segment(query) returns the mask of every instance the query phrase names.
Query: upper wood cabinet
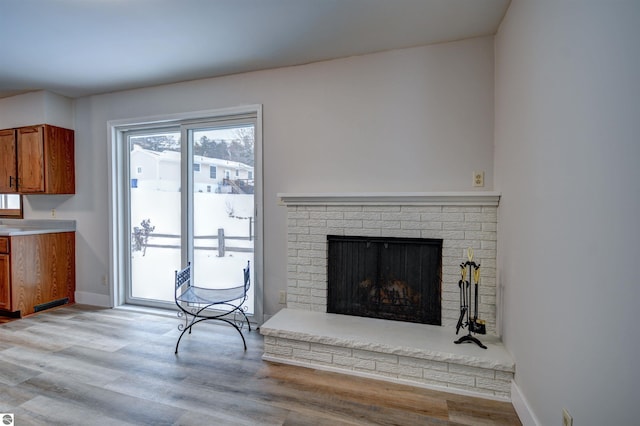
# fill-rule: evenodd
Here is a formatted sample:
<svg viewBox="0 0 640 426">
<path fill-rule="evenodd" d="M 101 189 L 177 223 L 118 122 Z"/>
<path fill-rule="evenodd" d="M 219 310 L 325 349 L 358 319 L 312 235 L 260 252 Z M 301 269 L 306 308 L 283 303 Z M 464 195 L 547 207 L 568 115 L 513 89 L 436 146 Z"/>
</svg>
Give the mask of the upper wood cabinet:
<svg viewBox="0 0 640 426">
<path fill-rule="evenodd" d="M 75 194 L 74 139 L 74 131 L 50 125 L 39 125 L 0 131 L 0 193 L 7 193 L 16 192 L 24 194 Z"/>
<path fill-rule="evenodd" d="M 0 193 L 13 193 L 17 192 L 17 175 L 16 138 L 16 133 L 14 129 L 8 129 L 6 130 L 0 130 Z"/>
</svg>

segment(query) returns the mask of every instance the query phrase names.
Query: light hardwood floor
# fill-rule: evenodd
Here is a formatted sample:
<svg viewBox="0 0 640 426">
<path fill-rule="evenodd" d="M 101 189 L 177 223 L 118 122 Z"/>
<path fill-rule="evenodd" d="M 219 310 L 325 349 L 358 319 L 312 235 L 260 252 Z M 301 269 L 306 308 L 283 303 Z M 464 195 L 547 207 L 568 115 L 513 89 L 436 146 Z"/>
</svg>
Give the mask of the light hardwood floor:
<svg viewBox="0 0 640 426">
<path fill-rule="evenodd" d="M 309 369 L 262 362 L 263 340 L 259 332 L 246 333 L 248 350 L 243 352 L 240 336 L 230 327 L 207 323 L 196 325 L 192 335 L 183 337 L 178 356 L 173 353 L 179 321 L 177 317 L 76 305 L 46 311 L 30 317 L 0 324 L 0 413 L 14 413 L 15 425 L 383 425 L 521 425 L 511 404 L 404 386 Z"/>
</svg>

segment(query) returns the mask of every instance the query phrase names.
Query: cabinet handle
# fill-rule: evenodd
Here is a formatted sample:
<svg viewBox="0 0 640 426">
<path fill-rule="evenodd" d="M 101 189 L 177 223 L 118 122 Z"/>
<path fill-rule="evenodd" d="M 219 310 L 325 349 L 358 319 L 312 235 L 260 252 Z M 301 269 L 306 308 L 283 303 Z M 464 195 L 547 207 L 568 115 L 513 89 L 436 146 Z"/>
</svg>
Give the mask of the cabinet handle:
<svg viewBox="0 0 640 426">
<path fill-rule="evenodd" d="M 10 188 L 13 187 L 13 181 L 14 177 L 12 176 L 10 176 L 9 182 L 9 186 Z"/>
</svg>

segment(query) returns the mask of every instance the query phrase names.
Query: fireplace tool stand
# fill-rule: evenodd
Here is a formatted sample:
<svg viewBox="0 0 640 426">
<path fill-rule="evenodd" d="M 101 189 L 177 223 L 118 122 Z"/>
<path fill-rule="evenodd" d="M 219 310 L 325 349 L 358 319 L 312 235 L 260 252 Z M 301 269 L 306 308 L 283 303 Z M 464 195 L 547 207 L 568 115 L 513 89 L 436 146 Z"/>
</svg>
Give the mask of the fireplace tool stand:
<svg viewBox="0 0 640 426">
<path fill-rule="evenodd" d="M 467 327 L 469 333 L 461 337 L 453 343 L 458 344 L 465 342 L 472 342 L 484 349 L 488 349 L 483 343 L 471 334 L 486 334 L 486 326 L 483 320 L 478 319 L 478 287 L 480 275 L 480 264 L 476 264 L 473 260 L 473 251 L 470 247 L 468 250 L 468 260 L 460 265 L 461 278 L 458 284 L 460 288 L 460 314 L 456 328 L 456 335 L 461 328 Z M 473 316 L 472 318 L 470 309 L 472 293 L 474 295 Z M 469 279 L 465 280 L 467 269 Z M 472 291 L 472 278 L 474 283 Z"/>
</svg>

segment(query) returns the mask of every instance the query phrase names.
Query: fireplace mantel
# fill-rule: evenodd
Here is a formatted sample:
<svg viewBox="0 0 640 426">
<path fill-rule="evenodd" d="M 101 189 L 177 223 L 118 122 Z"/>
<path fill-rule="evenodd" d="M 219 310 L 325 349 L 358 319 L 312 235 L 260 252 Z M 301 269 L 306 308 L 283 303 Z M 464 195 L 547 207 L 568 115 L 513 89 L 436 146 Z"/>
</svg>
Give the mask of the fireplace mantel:
<svg viewBox="0 0 640 426">
<path fill-rule="evenodd" d="M 500 192 L 386 192 L 308 193 L 277 193 L 280 204 L 287 206 L 306 205 L 400 205 L 430 206 L 434 205 L 445 206 L 497 206 L 500 198 Z"/>
</svg>

